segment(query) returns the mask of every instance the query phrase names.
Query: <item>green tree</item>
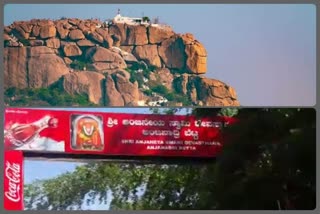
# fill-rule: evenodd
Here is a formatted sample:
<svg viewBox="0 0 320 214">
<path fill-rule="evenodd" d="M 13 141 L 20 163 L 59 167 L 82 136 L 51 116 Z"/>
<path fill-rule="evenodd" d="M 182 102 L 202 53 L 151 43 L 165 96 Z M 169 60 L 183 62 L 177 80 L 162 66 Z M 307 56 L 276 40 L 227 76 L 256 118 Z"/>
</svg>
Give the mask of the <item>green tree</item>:
<svg viewBox="0 0 320 214">
<path fill-rule="evenodd" d="M 238 114 L 239 110 L 238 108 L 224 108 L 222 109 L 221 109 L 218 115 L 232 117 Z"/>
<path fill-rule="evenodd" d="M 11 106 L 22 106 L 24 105 L 35 106 L 39 105 L 44 106 L 69 106 L 73 105 L 90 106 L 95 106 L 95 104 L 91 103 L 87 95 L 78 94 L 74 95 L 71 95 L 64 91 L 59 82 L 47 88 L 40 88 L 36 89 L 30 88 L 25 89 L 9 88 L 5 91 L 5 103 Z"/>
<path fill-rule="evenodd" d="M 217 167 L 215 189 L 216 199 L 220 209 L 315 209 L 315 178 L 316 174 L 315 161 L 316 138 L 315 123 L 315 113 L 314 109 L 242 109 L 237 116 L 241 122 L 226 129 L 225 133 L 228 137 L 225 143 L 224 149 L 217 163 Z"/>
<path fill-rule="evenodd" d="M 150 22 L 150 18 L 146 16 L 145 16 L 142 18 L 143 22 Z"/>
<path fill-rule="evenodd" d="M 5 91 L 5 96 L 12 97 L 17 93 L 17 89 L 13 87 L 9 88 Z"/>
</svg>

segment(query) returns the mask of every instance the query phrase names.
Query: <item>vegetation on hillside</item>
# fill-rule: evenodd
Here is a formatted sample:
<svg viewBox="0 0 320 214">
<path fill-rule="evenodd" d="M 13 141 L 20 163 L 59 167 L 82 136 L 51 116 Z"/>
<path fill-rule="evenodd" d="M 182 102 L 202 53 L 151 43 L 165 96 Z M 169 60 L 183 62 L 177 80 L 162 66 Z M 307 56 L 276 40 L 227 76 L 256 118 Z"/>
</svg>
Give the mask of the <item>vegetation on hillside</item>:
<svg viewBox="0 0 320 214">
<path fill-rule="evenodd" d="M 159 82 L 150 80 L 150 74 L 156 70 L 156 67 L 152 66 L 145 68 L 139 64 L 135 64 L 135 65 L 131 67 L 126 69 L 126 71 L 130 73 L 130 82 L 135 83 L 133 82 L 138 82 L 138 85 L 145 95 L 152 97 L 152 94 L 155 93 L 162 96 L 168 100 L 169 101 L 173 102 L 182 103 L 184 107 L 185 106 L 191 106 L 192 104 L 191 100 L 188 99 L 188 97 L 179 93 L 175 90 L 171 91 L 166 87 L 163 85 L 159 84 Z"/>
<path fill-rule="evenodd" d="M 47 88 L 25 88 L 27 89 L 10 88 L 6 89 L 4 94 L 5 104 L 9 106 L 96 106 L 88 100 L 88 96 L 83 94 L 71 95 L 64 91 L 61 86 L 61 82 L 56 82 L 58 83 L 54 84 Z"/>
<path fill-rule="evenodd" d="M 178 102 L 183 104 L 183 106 L 191 106 L 192 104 L 191 100 L 186 96 L 182 94 L 180 94 L 174 90 L 173 91 L 169 91 L 165 86 L 161 85 L 158 85 L 151 87 L 150 91 L 153 92 L 157 93 L 161 95 L 170 101 L 174 102 Z"/>
</svg>

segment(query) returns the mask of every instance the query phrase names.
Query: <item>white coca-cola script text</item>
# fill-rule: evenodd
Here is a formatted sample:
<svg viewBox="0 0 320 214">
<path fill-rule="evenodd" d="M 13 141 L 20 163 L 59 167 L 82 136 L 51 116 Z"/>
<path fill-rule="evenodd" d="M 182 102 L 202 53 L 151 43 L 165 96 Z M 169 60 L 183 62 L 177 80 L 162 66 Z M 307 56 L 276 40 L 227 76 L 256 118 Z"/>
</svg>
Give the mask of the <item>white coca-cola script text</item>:
<svg viewBox="0 0 320 214">
<path fill-rule="evenodd" d="M 19 202 L 20 200 L 20 193 L 21 177 L 20 173 L 21 169 L 20 165 L 17 163 L 10 163 L 8 160 L 6 163 L 5 172 L 5 176 L 7 180 L 6 182 L 8 182 L 7 190 L 5 190 L 5 197 L 7 197 L 10 201 L 15 202 Z"/>
</svg>

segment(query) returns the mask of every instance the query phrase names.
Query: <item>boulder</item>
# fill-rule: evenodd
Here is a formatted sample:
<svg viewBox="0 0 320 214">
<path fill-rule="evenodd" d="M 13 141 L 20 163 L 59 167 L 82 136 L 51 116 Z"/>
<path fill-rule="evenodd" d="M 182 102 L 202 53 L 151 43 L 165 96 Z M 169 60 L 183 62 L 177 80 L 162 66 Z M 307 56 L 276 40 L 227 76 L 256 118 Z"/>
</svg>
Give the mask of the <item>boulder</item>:
<svg viewBox="0 0 320 214">
<path fill-rule="evenodd" d="M 120 55 L 121 55 L 121 56 L 125 61 L 127 63 L 137 63 L 138 61 L 134 55 L 121 49 L 118 47 L 111 47 L 110 49 L 111 51 L 116 53 Z"/>
<path fill-rule="evenodd" d="M 117 69 L 115 70 L 111 70 L 106 72 L 106 73 L 111 75 L 111 74 L 113 75 L 118 74 L 124 77 L 124 78 L 129 80 L 131 76 L 129 72 L 125 70 L 121 69 Z"/>
<path fill-rule="evenodd" d="M 69 65 L 73 62 L 70 58 L 66 57 L 62 58 L 64 59 L 64 62 L 68 65 Z"/>
<path fill-rule="evenodd" d="M 46 88 L 52 84 L 57 81 L 63 76 L 68 73 L 69 73 L 69 69 L 65 64 L 63 59 L 54 54 L 40 54 L 39 56 L 35 57 L 31 57 L 28 62 L 28 73 L 29 87 L 32 88 Z M 44 47 L 46 46 L 41 46 Z M 45 63 L 42 62 L 47 62 Z"/>
<path fill-rule="evenodd" d="M 89 64 L 90 71 L 91 70 L 97 71 L 101 73 L 105 73 L 110 70 L 116 70 L 120 68 L 119 65 L 111 62 L 96 62 Z"/>
<path fill-rule="evenodd" d="M 85 39 L 77 41 L 77 45 L 80 47 L 91 47 L 95 46 L 95 44 L 89 40 Z"/>
<path fill-rule="evenodd" d="M 106 94 L 106 105 L 111 106 L 124 106 L 124 101 L 120 92 L 118 91 L 117 90 L 115 83 L 111 75 L 107 75 L 106 80 L 105 88 Z"/>
<path fill-rule="evenodd" d="M 74 56 L 78 56 L 82 55 L 82 51 L 81 50 L 76 44 L 77 43 L 68 43 L 64 45 L 63 48 L 63 49 L 65 56 L 69 57 L 72 56 L 70 57 Z"/>
<path fill-rule="evenodd" d="M 124 59 L 126 63 L 132 63 L 130 64 L 134 63 L 137 63 L 138 61 L 136 57 L 132 54 L 127 52 L 121 52 L 121 55 L 123 59 Z"/>
<path fill-rule="evenodd" d="M 103 46 L 106 48 L 111 48 L 113 45 L 113 40 L 109 34 L 107 29 L 98 28 L 97 30 L 96 28 L 96 32 L 103 38 Z"/>
<path fill-rule="evenodd" d="M 204 106 L 239 106 L 239 102 L 237 101 L 237 97 L 235 92 L 233 88 L 218 80 L 205 78 L 194 74 L 181 74 L 183 75 L 176 76 L 173 81 L 174 86 L 176 91 L 188 97 L 195 105 Z"/>
<path fill-rule="evenodd" d="M 50 48 L 58 49 L 60 46 L 60 40 L 57 38 L 53 38 L 46 40 L 46 46 Z"/>
<path fill-rule="evenodd" d="M 45 25 L 41 27 L 40 30 L 40 37 L 43 39 L 54 37 L 56 36 L 56 27 L 51 25 Z"/>
<path fill-rule="evenodd" d="M 32 31 L 33 25 L 31 23 L 25 22 L 27 23 L 23 23 L 19 26 L 23 29 L 23 31 L 27 33 L 31 33 Z"/>
<path fill-rule="evenodd" d="M 148 33 L 149 43 L 152 44 L 159 44 L 163 41 L 169 38 L 175 34 L 171 28 L 167 27 L 159 27 L 149 26 L 148 29 Z"/>
<path fill-rule="evenodd" d="M 104 75 L 94 72 L 90 71 L 83 71 L 79 72 L 75 72 L 71 73 L 65 75 L 63 79 L 63 84 L 64 90 L 70 94 L 74 95 L 77 94 L 84 94 L 88 95 L 89 101 L 95 104 L 103 105 L 104 100 L 103 95 L 102 87 L 104 79 Z"/>
<path fill-rule="evenodd" d="M 126 41 L 124 45 L 147 45 L 148 43 L 147 30 L 145 26 L 141 25 L 128 25 L 127 28 L 127 34 Z"/>
<path fill-rule="evenodd" d="M 133 55 L 137 57 L 137 59 L 145 61 L 148 65 L 152 65 L 160 68 L 161 66 L 161 60 L 158 54 L 158 50 L 157 45 L 146 45 L 142 46 L 136 46 L 136 47 L 133 51 Z"/>
<path fill-rule="evenodd" d="M 115 38 L 119 39 L 118 41 L 119 45 L 125 45 L 127 44 L 126 39 L 127 41 L 127 26 L 126 24 L 118 23 L 116 24 L 112 24 L 109 28 L 109 33 L 112 37 L 113 40 L 115 40 Z M 116 44 L 115 46 L 117 46 Z"/>
<path fill-rule="evenodd" d="M 28 39 L 30 35 L 30 33 L 24 31 L 22 27 L 20 26 L 22 25 L 17 25 L 14 30 L 15 31 L 18 33 L 16 34 L 19 39 Z"/>
<path fill-rule="evenodd" d="M 37 25 L 33 27 L 31 35 L 35 37 L 38 37 L 40 34 L 40 28 L 41 30 L 40 26 L 37 26 Z"/>
<path fill-rule="evenodd" d="M 192 84 L 193 84 L 196 89 L 197 93 L 197 99 L 203 101 L 204 105 L 207 106 L 236 106 L 240 103 L 236 100 L 236 96 L 235 91 L 233 88 L 218 80 L 201 77 L 193 75 L 191 79 Z"/>
<path fill-rule="evenodd" d="M 101 35 L 96 32 L 91 32 L 93 33 L 89 33 L 88 38 L 98 43 L 102 44 L 104 40 L 104 39 Z"/>
<path fill-rule="evenodd" d="M 82 20 L 75 18 L 71 19 L 68 19 L 68 23 L 69 23 L 74 26 L 77 26 L 80 22 Z"/>
<path fill-rule="evenodd" d="M 40 46 L 38 47 L 33 47 L 29 48 L 29 46 L 27 49 L 29 53 L 28 52 L 28 56 L 33 57 L 40 57 L 42 55 L 53 55 L 55 54 L 54 50 L 45 46 Z"/>
<path fill-rule="evenodd" d="M 24 88 L 30 87 L 31 88 L 47 87 L 51 84 L 55 82 L 62 76 L 68 73 L 69 71 L 64 62 L 61 58 L 54 54 L 53 50 L 45 46 L 41 46 L 37 47 L 31 47 L 9 48 L 5 48 L 4 61 L 4 78 L 5 88 L 11 87 Z"/>
<path fill-rule="evenodd" d="M 37 21 L 37 25 L 41 27 L 46 26 L 54 26 L 54 22 L 51 20 L 40 19 Z"/>
<path fill-rule="evenodd" d="M 100 62 L 109 63 L 113 65 L 117 68 L 123 69 L 127 67 L 125 62 L 122 57 L 118 54 L 113 52 L 112 51 L 102 47 L 92 47 L 87 50 L 86 55 L 85 55 L 87 60 L 94 63 L 96 62 Z"/>
<path fill-rule="evenodd" d="M 125 77 L 118 73 L 112 75 L 116 87 L 120 94 L 121 94 L 124 101 L 124 105 L 127 106 L 135 106 L 137 105 L 137 101 L 140 99 L 140 95 L 137 82 L 133 83 L 132 83 Z"/>
<path fill-rule="evenodd" d="M 27 47 L 16 48 L 8 47 L 4 49 L 4 87 L 5 89 L 11 87 L 22 88 L 26 88 L 28 87 L 27 74 L 27 64 L 28 62 Z"/>
<path fill-rule="evenodd" d="M 71 25 L 67 20 L 67 22 L 63 24 L 63 27 L 66 29 L 70 30 L 73 26 L 74 25 Z"/>
<path fill-rule="evenodd" d="M 97 28 L 95 31 L 99 34 L 104 37 L 108 35 L 109 35 L 108 30 L 108 28 Z"/>
<path fill-rule="evenodd" d="M 88 27 L 84 21 L 80 21 L 79 25 L 78 23 L 78 27 L 82 32 L 86 32 L 90 31 L 90 24 Z"/>
<path fill-rule="evenodd" d="M 189 73 L 198 74 L 202 74 L 206 73 L 207 69 L 207 54 L 206 50 L 202 44 L 196 41 L 195 41 L 191 44 L 186 44 L 185 47 L 185 52 L 187 57 L 186 66 L 186 71 Z"/>
<path fill-rule="evenodd" d="M 68 37 L 69 31 L 69 30 L 64 28 L 64 24 L 62 22 L 58 22 L 60 23 L 57 23 L 56 27 L 58 32 L 59 37 L 62 39 L 66 39 Z"/>
<path fill-rule="evenodd" d="M 170 38 L 163 41 L 159 47 L 158 50 L 160 56 L 166 66 L 167 67 L 172 69 L 183 70 L 185 66 L 186 62 L 185 50 L 185 46 L 181 37 L 177 36 L 174 36 Z"/>
<path fill-rule="evenodd" d="M 72 40 L 78 40 L 85 39 L 85 37 L 81 30 L 77 29 L 75 30 L 71 30 L 69 34 L 69 38 Z"/>
</svg>

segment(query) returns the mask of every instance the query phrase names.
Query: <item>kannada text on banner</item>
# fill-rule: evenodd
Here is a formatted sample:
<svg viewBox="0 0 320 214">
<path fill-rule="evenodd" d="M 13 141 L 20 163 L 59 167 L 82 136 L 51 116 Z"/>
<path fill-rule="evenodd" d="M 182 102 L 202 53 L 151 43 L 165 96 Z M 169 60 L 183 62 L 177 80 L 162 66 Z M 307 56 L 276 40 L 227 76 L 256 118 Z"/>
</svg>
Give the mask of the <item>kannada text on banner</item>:
<svg viewBox="0 0 320 214">
<path fill-rule="evenodd" d="M 81 154 L 127 155 L 134 156 L 181 156 L 204 157 L 213 157 L 222 149 L 223 141 L 221 134 L 221 128 L 235 121 L 233 118 L 224 117 L 196 118 L 195 116 L 183 115 L 130 114 L 120 113 L 106 113 L 71 111 L 25 109 L 6 109 L 5 116 L 5 148 L 8 150 L 18 150 L 41 151 L 60 152 Z"/>
</svg>

